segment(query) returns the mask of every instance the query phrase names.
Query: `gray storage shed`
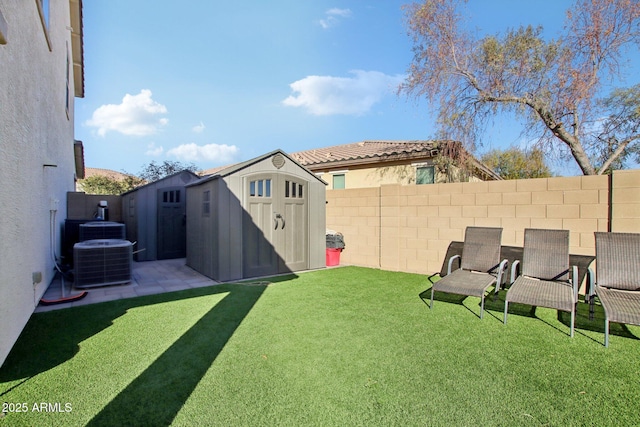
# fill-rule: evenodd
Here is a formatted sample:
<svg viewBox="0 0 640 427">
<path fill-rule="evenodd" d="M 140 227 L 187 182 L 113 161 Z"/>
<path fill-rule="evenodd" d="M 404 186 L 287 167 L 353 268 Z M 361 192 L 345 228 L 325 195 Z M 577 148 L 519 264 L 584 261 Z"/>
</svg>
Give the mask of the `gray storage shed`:
<svg viewBox="0 0 640 427">
<path fill-rule="evenodd" d="M 325 267 L 325 223 L 326 183 L 282 151 L 277 150 L 251 160 L 232 166 L 187 186 L 187 265 L 199 272 L 216 280 L 224 281 Z"/>
<path fill-rule="evenodd" d="M 186 196 L 185 185 L 197 181 L 200 177 L 190 171 L 184 170 L 122 194 L 122 217 L 126 227 L 127 240 L 137 243 L 133 249 L 135 253 L 134 257 L 135 261 L 148 261 L 162 259 L 182 258 L 186 256 Z"/>
</svg>

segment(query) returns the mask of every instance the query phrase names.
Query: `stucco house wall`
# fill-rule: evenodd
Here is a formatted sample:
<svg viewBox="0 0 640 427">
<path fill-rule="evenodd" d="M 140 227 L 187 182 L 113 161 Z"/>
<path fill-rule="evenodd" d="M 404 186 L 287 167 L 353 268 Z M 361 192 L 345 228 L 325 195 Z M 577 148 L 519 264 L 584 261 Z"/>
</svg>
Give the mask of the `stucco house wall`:
<svg viewBox="0 0 640 427">
<path fill-rule="evenodd" d="M 58 254 L 60 249 L 60 227 L 66 216 L 66 192 L 73 191 L 75 174 L 73 109 L 74 95 L 74 65 L 72 47 L 71 8 L 78 12 L 81 7 L 80 0 L 49 2 L 48 18 L 44 20 L 37 0 L 0 0 L 0 13 L 5 24 L 2 32 L 5 43 L 0 45 L 0 180 L 3 184 L 0 194 L 0 319 L 0 365 L 4 362 L 9 352 L 54 276 L 53 248 Z M 50 238 L 53 229 L 56 238 Z"/>
<path fill-rule="evenodd" d="M 466 152 L 459 143 L 450 141 L 414 140 L 410 141 L 369 140 L 359 142 L 301 151 L 291 154 L 297 161 L 328 183 L 328 189 L 346 189 L 378 187 L 391 184 L 404 185 L 415 185 L 419 182 L 418 175 L 424 174 L 422 181 L 429 181 L 428 176 L 431 169 L 433 184 L 452 182 L 472 182 L 502 180 L 495 172 Z M 460 167 L 459 161 L 464 161 L 467 165 L 466 170 Z M 451 153 L 457 153 L 461 160 L 455 160 Z M 338 178 L 338 188 L 333 186 Z M 445 168 L 443 163 L 451 163 Z"/>
<path fill-rule="evenodd" d="M 328 183 L 327 189 L 333 189 L 333 181 L 332 177 L 335 173 L 344 175 L 345 189 L 378 187 L 382 185 L 396 184 L 401 185 L 416 185 L 417 165 L 409 163 L 403 164 L 384 164 L 366 167 L 353 167 L 341 169 L 321 171 L 313 171 L 321 178 Z M 435 167 L 434 179 L 435 183 L 446 183 L 448 178 L 445 174 L 438 172 Z M 482 180 L 476 176 L 468 176 L 464 178 L 470 182 L 478 182 Z M 428 160 L 418 164 L 421 166 L 433 166 L 433 162 Z"/>
</svg>

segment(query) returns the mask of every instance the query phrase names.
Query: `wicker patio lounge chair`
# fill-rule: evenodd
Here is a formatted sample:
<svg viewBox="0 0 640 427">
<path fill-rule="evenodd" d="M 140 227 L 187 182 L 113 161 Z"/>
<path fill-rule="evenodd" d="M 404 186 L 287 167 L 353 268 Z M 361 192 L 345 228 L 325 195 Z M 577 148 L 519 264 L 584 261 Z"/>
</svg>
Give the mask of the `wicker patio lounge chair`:
<svg viewBox="0 0 640 427">
<path fill-rule="evenodd" d="M 521 273 L 513 283 L 506 294 L 504 312 L 504 324 L 507 323 L 508 305 L 512 302 L 555 309 L 571 313 L 570 336 L 574 335 L 575 314 L 577 301 L 578 285 L 574 279 L 578 277 L 577 267 L 573 266 L 570 270 L 569 261 L 569 230 L 564 230 L 525 229 L 523 254 Z M 519 262 L 517 260 L 512 267 L 513 272 Z"/>
<path fill-rule="evenodd" d="M 499 291 L 503 273 L 507 265 L 507 260 L 500 261 L 500 256 L 502 228 L 476 227 L 467 227 L 465 231 L 465 237 L 462 256 L 456 255 L 449 259 L 448 274 L 432 285 L 431 292 L 430 310 L 433 305 L 434 291 L 450 293 L 468 296 L 475 296 L 481 298 L 481 306 L 480 316 L 482 320 L 484 309 L 484 301 L 486 290 L 495 283 L 495 294 Z M 453 264 L 458 259 L 460 263 L 460 268 L 451 272 Z"/>
<path fill-rule="evenodd" d="M 613 322 L 627 324 L 640 325 L 640 234 L 634 233 L 617 233 L 595 232 L 596 252 L 596 280 L 595 289 L 590 289 L 589 295 L 597 295 L 605 311 L 605 347 L 608 347 L 609 339 L 609 323 Z"/>
</svg>

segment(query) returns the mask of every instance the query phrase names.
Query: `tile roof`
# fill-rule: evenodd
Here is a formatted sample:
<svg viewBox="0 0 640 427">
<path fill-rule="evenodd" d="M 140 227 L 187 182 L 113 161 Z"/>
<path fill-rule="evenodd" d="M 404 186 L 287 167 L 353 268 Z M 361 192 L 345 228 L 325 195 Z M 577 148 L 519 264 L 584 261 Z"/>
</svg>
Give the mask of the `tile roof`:
<svg viewBox="0 0 640 427">
<path fill-rule="evenodd" d="M 317 171 L 323 167 L 342 167 L 367 164 L 375 164 L 387 161 L 410 160 L 420 160 L 436 156 L 443 143 L 446 145 L 447 141 L 407 140 L 371 140 L 289 153 L 290 157 L 311 171 Z M 488 167 L 471 156 L 473 164 L 477 171 L 488 179 L 501 180 L 499 176 Z M 228 165 L 204 170 L 198 173 L 201 176 L 218 174 L 230 166 Z"/>
<path fill-rule="evenodd" d="M 127 174 L 120 172 L 108 169 L 97 168 L 85 167 L 85 174 L 84 178 L 95 176 L 105 176 L 112 179 L 121 180 L 125 178 Z"/>
<path fill-rule="evenodd" d="M 439 143 L 432 141 L 377 141 L 365 141 L 316 149 L 308 150 L 293 153 L 290 155 L 301 164 L 308 167 L 318 165 L 323 165 L 340 162 L 340 163 L 352 161 L 366 163 L 405 158 L 422 157 L 431 157 L 435 155 L 432 151 L 437 149 Z"/>
<path fill-rule="evenodd" d="M 222 166 L 218 166 L 211 168 L 205 169 L 197 172 L 197 176 L 198 175 L 202 177 L 210 175 L 214 175 L 234 165 L 224 165 Z"/>
</svg>

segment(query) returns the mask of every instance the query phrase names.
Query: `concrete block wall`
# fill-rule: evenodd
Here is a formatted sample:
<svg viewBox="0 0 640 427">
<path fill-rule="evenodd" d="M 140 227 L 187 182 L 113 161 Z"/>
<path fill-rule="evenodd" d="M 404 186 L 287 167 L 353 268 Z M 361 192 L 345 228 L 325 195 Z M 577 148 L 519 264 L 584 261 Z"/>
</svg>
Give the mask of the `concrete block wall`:
<svg viewBox="0 0 640 427">
<path fill-rule="evenodd" d="M 612 210 L 611 214 L 612 218 L 612 231 L 617 232 L 639 232 L 640 224 L 640 171 L 636 170 L 628 170 L 624 171 L 618 171 L 612 175 L 612 186 L 613 190 L 611 195 L 612 203 Z"/>
<path fill-rule="evenodd" d="M 503 245 L 523 246 L 524 228 L 570 229 L 571 253 L 592 255 L 595 251 L 594 231 L 619 231 L 640 232 L 640 170 L 614 172 L 612 176 L 588 176 L 424 185 L 384 185 L 378 188 L 327 190 L 327 228 L 343 232 L 346 248 L 341 255 L 341 263 L 425 274 L 439 271 L 449 243 L 454 240 L 463 241 L 466 226 L 491 226 L 503 228 Z"/>
<path fill-rule="evenodd" d="M 97 212 L 97 208 L 100 201 L 107 201 L 109 212 L 109 220 L 116 222 L 123 222 L 122 211 L 122 198 L 118 195 L 99 195 L 87 194 L 83 192 L 67 192 L 67 219 L 85 220 L 94 218 Z"/>
<path fill-rule="evenodd" d="M 343 251 L 341 255 L 346 257 L 348 264 L 375 267 L 379 267 L 380 249 L 380 187 L 375 188 L 366 188 L 342 190 L 327 190 L 327 205 L 326 216 L 327 229 L 335 230 L 342 233 L 345 237 L 348 250 Z"/>
</svg>

